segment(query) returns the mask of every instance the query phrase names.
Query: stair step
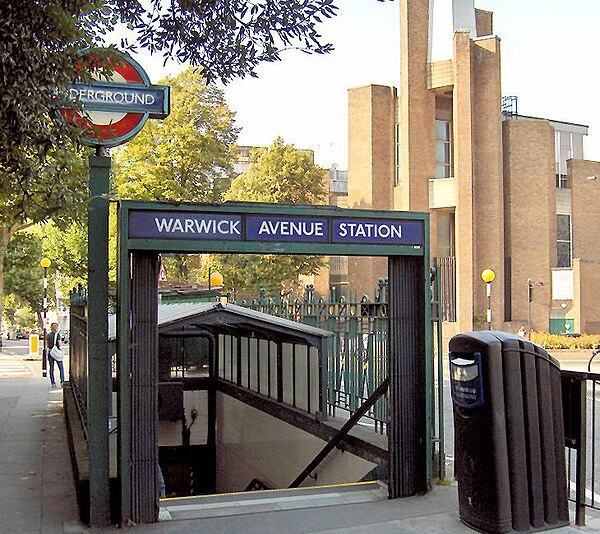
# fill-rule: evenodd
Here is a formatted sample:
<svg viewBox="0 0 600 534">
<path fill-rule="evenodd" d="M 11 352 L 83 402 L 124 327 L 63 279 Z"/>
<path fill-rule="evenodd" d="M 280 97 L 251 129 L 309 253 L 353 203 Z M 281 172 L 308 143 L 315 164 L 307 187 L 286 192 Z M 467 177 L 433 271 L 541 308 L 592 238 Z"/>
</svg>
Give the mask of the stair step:
<svg viewBox="0 0 600 534">
<path fill-rule="evenodd" d="M 298 509 L 344 505 L 384 500 L 388 498 L 387 487 L 379 482 L 370 482 L 335 486 L 259 491 L 169 499 L 160 500 L 159 521 L 227 516 Z"/>
</svg>

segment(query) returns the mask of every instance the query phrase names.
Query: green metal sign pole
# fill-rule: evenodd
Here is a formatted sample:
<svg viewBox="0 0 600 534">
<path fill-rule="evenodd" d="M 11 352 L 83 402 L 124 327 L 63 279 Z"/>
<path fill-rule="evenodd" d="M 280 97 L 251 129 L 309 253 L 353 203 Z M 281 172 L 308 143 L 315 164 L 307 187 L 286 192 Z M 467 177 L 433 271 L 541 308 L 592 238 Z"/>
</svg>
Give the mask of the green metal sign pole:
<svg viewBox="0 0 600 534">
<path fill-rule="evenodd" d="M 90 525 L 95 526 L 110 524 L 109 461 L 108 418 L 110 387 L 109 389 L 110 368 L 108 358 L 108 233 L 109 203 L 108 199 L 111 159 L 103 155 L 103 149 L 99 146 L 95 156 L 90 156 L 90 196 L 88 222 L 88 391 L 88 438 L 90 489 Z"/>
</svg>

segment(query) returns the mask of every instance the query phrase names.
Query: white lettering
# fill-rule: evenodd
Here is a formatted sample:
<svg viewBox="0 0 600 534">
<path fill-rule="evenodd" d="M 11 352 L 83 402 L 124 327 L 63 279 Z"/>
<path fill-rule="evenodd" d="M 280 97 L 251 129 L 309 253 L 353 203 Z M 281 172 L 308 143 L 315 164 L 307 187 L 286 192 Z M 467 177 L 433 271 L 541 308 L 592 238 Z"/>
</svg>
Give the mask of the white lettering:
<svg viewBox="0 0 600 534">
<path fill-rule="evenodd" d="M 217 233 L 226 235 L 229 234 L 241 235 L 240 220 L 230 221 L 232 220 L 222 220 L 218 221 L 214 219 L 178 218 L 161 218 L 155 217 L 154 220 L 158 232 L 163 233 L 170 233 L 179 232 L 189 234 L 215 234 Z"/>
<path fill-rule="evenodd" d="M 373 238 L 386 239 L 402 239 L 402 226 L 398 223 L 372 223 L 368 222 L 362 223 L 342 222 L 339 224 L 338 233 L 339 237 L 364 238 L 369 239 Z"/>
<path fill-rule="evenodd" d="M 224 220 L 217 222 L 217 228 L 219 233 L 224 234 L 229 234 L 230 232 L 230 226 L 229 221 L 225 220 Z"/>
<path fill-rule="evenodd" d="M 215 220 L 209 220 L 203 219 L 199 221 L 195 220 L 196 229 L 198 234 L 209 233 L 214 233 L 215 229 Z"/>
<path fill-rule="evenodd" d="M 239 221 L 231 221 L 230 224 L 230 233 L 232 234 L 241 235 L 241 231 L 240 227 L 241 221 L 237 220 Z"/>
<path fill-rule="evenodd" d="M 162 233 L 163 232 L 170 232 L 173 219 L 169 219 L 161 218 L 163 219 L 154 218 L 158 231 Z"/>
</svg>

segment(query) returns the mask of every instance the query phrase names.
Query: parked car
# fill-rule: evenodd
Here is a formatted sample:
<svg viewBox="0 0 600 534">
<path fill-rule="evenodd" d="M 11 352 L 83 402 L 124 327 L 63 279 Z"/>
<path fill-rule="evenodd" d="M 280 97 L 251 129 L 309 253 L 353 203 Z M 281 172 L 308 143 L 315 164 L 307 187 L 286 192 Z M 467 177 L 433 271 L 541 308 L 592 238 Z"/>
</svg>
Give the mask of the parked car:
<svg viewBox="0 0 600 534">
<path fill-rule="evenodd" d="M 16 330 L 18 331 L 15 331 L 15 336 L 14 334 L 15 339 L 19 340 L 20 339 L 25 339 L 29 336 L 26 337 L 26 333 L 20 330 Z"/>
</svg>

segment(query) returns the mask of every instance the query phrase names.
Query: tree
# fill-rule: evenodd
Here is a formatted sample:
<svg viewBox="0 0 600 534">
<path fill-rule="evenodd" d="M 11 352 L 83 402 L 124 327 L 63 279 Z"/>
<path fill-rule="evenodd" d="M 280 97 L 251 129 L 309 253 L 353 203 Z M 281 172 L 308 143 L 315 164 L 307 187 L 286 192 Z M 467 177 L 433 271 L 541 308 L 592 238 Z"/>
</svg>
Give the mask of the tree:
<svg viewBox="0 0 600 534">
<path fill-rule="evenodd" d="M 316 27 L 323 19 L 335 16 L 337 9 L 333 0 L 220 0 L 193 2 L 186 0 L 168 3 L 163 0 L 151 0 L 151 9 L 147 8 L 148 3 L 140 0 L 113 0 L 108 3 L 115 17 L 105 22 L 106 30 L 114 29 L 114 20 L 124 21 L 135 34 L 134 46 L 140 46 L 154 53 L 162 53 L 166 60 L 173 59 L 200 68 L 208 82 L 217 79 L 225 83 L 237 77 L 256 76 L 255 70 L 259 63 L 281 60 L 281 51 L 288 49 L 299 49 L 308 53 L 328 53 L 334 48 L 331 44 L 323 43 Z"/>
<path fill-rule="evenodd" d="M 79 50 L 91 46 L 103 46 L 106 36 L 116 29 L 128 28 L 132 37 L 121 41 L 124 49 L 143 48 L 173 60 L 199 68 L 206 80 L 220 80 L 226 83 L 236 77 L 255 76 L 255 69 L 260 62 L 280 60 L 281 50 L 297 48 L 309 53 L 326 53 L 332 49 L 331 45 L 321 43 L 316 27 L 322 19 L 336 15 L 333 0 L 261 0 L 220 0 L 192 2 L 188 0 L 169 2 L 165 0 L 110 0 L 103 2 L 87 2 L 83 0 L 19 0 L 0 0 L 2 16 L 0 20 L 0 141 L 0 167 L 13 174 L 15 181 L 35 174 L 35 167 L 44 164 L 48 150 L 78 137 L 81 132 L 62 121 L 56 111 L 66 106 L 67 91 L 60 91 L 77 78 L 85 77 L 85 71 L 77 70 Z"/>
<path fill-rule="evenodd" d="M 27 306 L 33 310 L 41 310 L 42 292 L 42 270 L 39 263 L 42 257 L 42 244 L 41 233 L 38 228 L 33 228 L 32 231 L 23 231 L 16 234 L 12 240 L 7 250 L 5 264 L 5 293 L 13 296 L 7 301 L 14 302 L 17 307 Z"/>
<path fill-rule="evenodd" d="M 229 188 L 233 174 L 234 147 L 239 130 L 234 125 L 234 114 L 228 107 L 222 90 L 206 83 L 198 70 L 190 68 L 173 78 L 167 78 L 160 83 L 172 86 L 172 112 L 164 121 L 152 121 L 131 141 L 116 152 L 115 163 L 114 184 L 120 198 L 182 202 L 221 202 L 223 192 Z M 180 280 L 189 281 L 195 271 L 192 258 L 176 255 L 168 260 L 168 274 Z"/>
<path fill-rule="evenodd" d="M 83 0 L 0 0 L 0 148 L 0 302 L 0 313 L 3 300 L 3 266 L 7 245 L 14 234 L 26 226 L 55 217 L 65 217 L 60 213 L 71 206 L 85 206 L 79 195 L 83 184 L 70 179 L 78 174 L 60 164 L 68 152 L 77 149 L 71 143 L 80 141 L 80 130 L 62 120 L 57 112 L 68 106 L 66 86 L 77 78 L 86 79 L 92 75 L 80 69 L 79 52 L 83 47 L 103 45 L 107 34 L 123 25 L 133 32 L 133 42 L 122 42 L 125 48 L 140 47 L 198 68 L 206 79 L 227 82 L 237 77 L 254 76 L 259 62 L 279 60 L 283 49 L 297 48 L 308 53 L 326 53 L 332 49 L 331 45 L 322 43 L 316 28 L 321 21 L 334 15 L 337 9 L 331 0 L 219 0 L 192 2 L 188 0 L 169 2 L 162 0 L 108 0 L 104 2 L 87 2 Z"/>
<path fill-rule="evenodd" d="M 66 293 L 79 283 L 86 283 L 87 275 L 87 226 L 82 220 L 75 220 L 61 228 L 51 220 L 43 227 L 44 237 L 42 244 L 44 257 L 48 257 L 52 262 L 52 267 L 59 275 L 61 292 Z"/>
<path fill-rule="evenodd" d="M 35 167 L 35 180 L 33 176 L 21 183 L 13 181 L 13 176 L 0 167 L 0 238 L 0 318 L 3 303 L 5 259 L 10 241 L 19 232 L 51 218 L 60 226 L 64 226 L 74 219 L 81 219 L 86 211 L 88 192 L 86 163 L 73 146 L 70 150 L 60 148 L 48 150 L 47 165 Z"/>
<path fill-rule="evenodd" d="M 296 149 L 278 137 L 269 148 L 255 150 L 252 155 L 253 162 L 245 173 L 233 180 L 231 187 L 224 195 L 225 200 L 279 203 L 284 204 L 324 204 L 326 196 L 324 171 L 314 164 L 312 153 Z M 314 275 L 324 263 L 321 257 L 300 255 L 292 256 L 268 255 L 259 256 L 223 255 L 221 259 L 222 269 L 227 285 L 239 290 L 250 291 L 263 287 L 272 292 L 289 289 L 298 284 L 298 280 L 301 275 Z"/>
<path fill-rule="evenodd" d="M 173 78 L 165 78 L 159 83 L 172 86 L 172 112 L 164 121 L 150 121 L 135 138 L 115 153 L 114 183 L 120 198 L 169 201 L 214 202 L 221 200 L 222 192 L 228 188 L 233 172 L 233 147 L 236 141 L 239 130 L 234 127 L 234 114 L 228 107 L 221 89 L 206 84 L 199 71 L 189 68 Z"/>
</svg>

